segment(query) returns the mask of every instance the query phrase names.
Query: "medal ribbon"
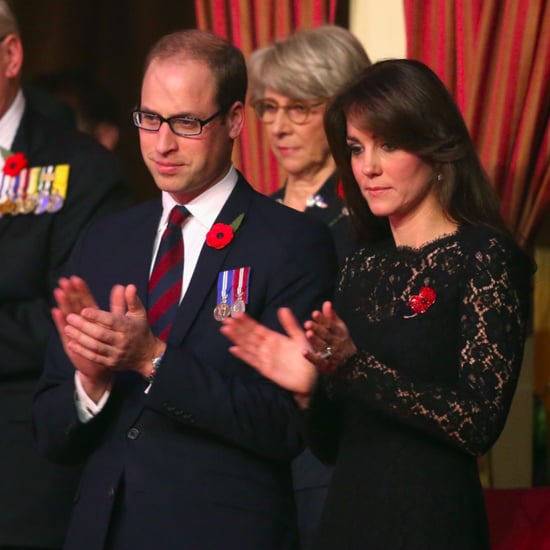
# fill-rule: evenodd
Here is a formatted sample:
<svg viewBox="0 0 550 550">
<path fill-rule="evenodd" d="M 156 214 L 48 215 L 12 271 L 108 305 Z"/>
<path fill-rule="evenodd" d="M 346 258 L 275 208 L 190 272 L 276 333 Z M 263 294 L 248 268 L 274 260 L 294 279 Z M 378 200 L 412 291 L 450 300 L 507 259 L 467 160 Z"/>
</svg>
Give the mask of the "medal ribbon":
<svg viewBox="0 0 550 550">
<path fill-rule="evenodd" d="M 3 198 L 7 198 L 7 192 L 9 188 L 8 179 L 11 177 L 3 173 L 0 188 L 0 202 L 3 202 Z"/>
<path fill-rule="evenodd" d="M 25 193 L 27 193 L 24 198 L 27 198 L 27 194 L 32 197 L 33 197 L 37 194 L 38 182 L 40 171 L 40 167 L 34 167 L 30 169 L 30 174 L 28 188 Z"/>
<path fill-rule="evenodd" d="M 248 304 L 248 283 L 250 271 L 250 267 L 248 265 L 247 267 L 243 267 L 233 270 L 237 272 L 237 276 L 233 276 L 233 303 L 237 300 L 241 300 Z"/>
<path fill-rule="evenodd" d="M 29 183 L 30 176 L 30 172 L 28 168 L 24 168 L 19 175 L 22 181 L 20 182 L 21 186 L 21 191 L 19 195 L 20 199 L 25 199 L 27 195 L 27 190 Z"/>
<path fill-rule="evenodd" d="M 219 273 L 218 280 L 218 284 L 217 288 L 218 294 L 217 303 L 220 304 L 224 303 L 228 304 L 228 298 L 231 298 L 228 293 L 228 289 L 233 286 L 233 270 L 229 271 L 224 271 Z M 231 305 L 231 301 L 230 303 L 227 305 Z"/>
<path fill-rule="evenodd" d="M 52 192 L 58 194 L 62 199 L 66 198 L 68 182 L 70 167 L 67 163 L 62 165 L 57 165 L 55 168 L 55 176 L 54 176 Z"/>
</svg>

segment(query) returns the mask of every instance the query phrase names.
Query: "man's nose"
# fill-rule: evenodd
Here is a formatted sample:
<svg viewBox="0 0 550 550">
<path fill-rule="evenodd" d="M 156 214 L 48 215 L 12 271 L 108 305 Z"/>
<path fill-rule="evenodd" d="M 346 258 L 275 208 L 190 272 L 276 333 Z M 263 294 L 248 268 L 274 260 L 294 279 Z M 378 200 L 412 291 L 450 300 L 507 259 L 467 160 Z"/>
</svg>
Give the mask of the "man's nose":
<svg viewBox="0 0 550 550">
<path fill-rule="evenodd" d="M 156 147 L 159 152 L 165 153 L 177 147 L 177 136 L 174 134 L 166 121 L 163 121 L 160 126 L 157 135 Z"/>
</svg>

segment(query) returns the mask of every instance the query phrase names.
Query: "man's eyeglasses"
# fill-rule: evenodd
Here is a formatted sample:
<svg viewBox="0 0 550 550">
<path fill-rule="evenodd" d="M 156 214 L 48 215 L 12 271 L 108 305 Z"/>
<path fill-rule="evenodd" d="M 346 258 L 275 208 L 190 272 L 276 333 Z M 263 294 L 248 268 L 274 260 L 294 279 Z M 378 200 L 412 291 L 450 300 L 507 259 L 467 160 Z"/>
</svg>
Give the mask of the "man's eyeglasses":
<svg viewBox="0 0 550 550">
<path fill-rule="evenodd" d="M 270 124 L 274 122 L 279 109 L 283 110 L 290 121 L 296 124 L 305 124 L 308 120 L 312 109 L 326 102 L 325 99 L 314 103 L 294 101 L 283 106 L 272 100 L 265 99 L 261 99 L 251 104 L 261 121 L 266 124 Z"/>
<path fill-rule="evenodd" d="M 151 132 L 158 132 L 163 122 L 167 123 L 173 133 L 179 136 L 184 137 L 198 136 L 202 133 L 203 127 L 221 114 L 222 110 L 218 111 L 206 119 L 202 120 L 196 117 L 190 116 L 176 116 L 165 118 L 156 113 L 136 110 L 132 112 L 132 119 L 135 126 L 143 130 Z"/>
</svg>

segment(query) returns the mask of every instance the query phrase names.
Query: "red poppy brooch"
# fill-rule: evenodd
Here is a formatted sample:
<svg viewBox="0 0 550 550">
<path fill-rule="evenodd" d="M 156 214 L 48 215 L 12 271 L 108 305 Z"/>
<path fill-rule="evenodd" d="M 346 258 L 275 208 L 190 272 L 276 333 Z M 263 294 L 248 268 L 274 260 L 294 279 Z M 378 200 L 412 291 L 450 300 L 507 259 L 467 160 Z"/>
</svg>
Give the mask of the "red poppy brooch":
<svg viewBox="0 0 550 550">
<path fill-rule="evenodd" d="M 22 170 L 28 166 L 28 161 L 24 154 L 20 152 L 16 153 L 13 153 L 6 157 L 5 162 L 3 169 L 3 174 L 10 176 L 18 176 Z"/>
<path fill-rule="evenodd" d="M 420 292 L 416 295 L 411 296 L 408 302 L 409 307 L 414 312 L 410 315 L 405 316 L 405 318 L 409 318 L 421 314 L 425 313 L 435 302 L 437 296 L 435 291 L 431 287 L 425 286 L 420 289 Z"/>
<path fill-rule="evenodd" d="M 211 247 L 217 249 L 221 249 L 228 245 L 233 240 L 235 232 L 236 232 L 241 224 L 245 214 L 241 214 L 229 224 L 219 223 L 214 224 L 206 236 L 206 244 Z"/>
</svg>

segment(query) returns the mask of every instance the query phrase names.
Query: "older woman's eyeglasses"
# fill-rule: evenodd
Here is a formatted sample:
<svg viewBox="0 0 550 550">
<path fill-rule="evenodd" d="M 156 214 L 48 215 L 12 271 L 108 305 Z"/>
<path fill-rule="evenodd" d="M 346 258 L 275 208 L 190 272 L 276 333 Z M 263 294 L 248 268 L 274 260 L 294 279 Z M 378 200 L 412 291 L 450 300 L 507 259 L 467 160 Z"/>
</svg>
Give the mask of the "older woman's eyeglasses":
<svg viewBox="0 0 550 550">
<path fill-rule="evenodd" d="M 203 120 L 192 116 L 176 116 L 165 118 L 156 113 L 136 110 L 132 112 L 132 119 L 135 126 L 143 130 L 150 132 L 158 132 L 163 122 L 167 123 L 173 133 L 179 136 L 184 137 L 198 136 L 202 133 L 203 127 L 221 114 L 222 110 L 218 111 L 209 117 Z"/>
<path fill-rule="evenodd" d="M 261 99 L 254 102 L 252 106 L 260 120 L 265 124 L 269 124 L 273 123 L 279 110 L 282 109 L 290 121 L 296 124 L 305 124 L 308 120 L 312 110 L 326 102 L 326 100 L 321 100 L 316 102 L 292 101 L 285 105 L 279 105 L 276 101 L 265 99 Z"/>
</svg>

